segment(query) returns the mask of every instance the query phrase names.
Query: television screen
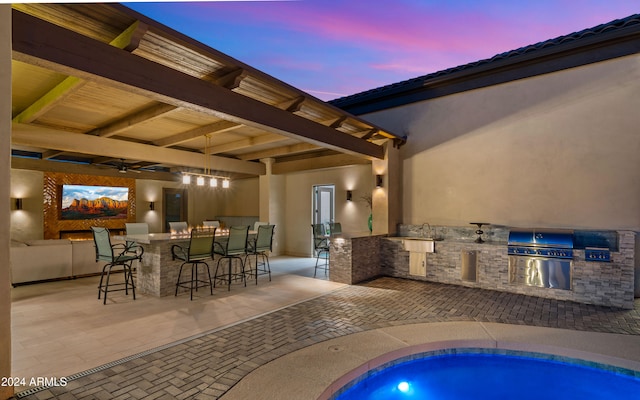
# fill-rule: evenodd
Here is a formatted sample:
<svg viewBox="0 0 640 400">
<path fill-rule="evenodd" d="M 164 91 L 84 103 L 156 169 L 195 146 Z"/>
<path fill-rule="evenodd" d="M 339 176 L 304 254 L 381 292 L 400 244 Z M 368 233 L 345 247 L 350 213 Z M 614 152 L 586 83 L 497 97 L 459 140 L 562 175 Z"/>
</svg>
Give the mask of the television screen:
<svg viewBox="0 0 640 400">
<path fill-rule="evenodd" d="M 128 211 L 128 187 L 91 186 L 79 185 L 62 185 L 61 218 L 63 220 L 104 219 L 126 219 Z"/>
</svg>

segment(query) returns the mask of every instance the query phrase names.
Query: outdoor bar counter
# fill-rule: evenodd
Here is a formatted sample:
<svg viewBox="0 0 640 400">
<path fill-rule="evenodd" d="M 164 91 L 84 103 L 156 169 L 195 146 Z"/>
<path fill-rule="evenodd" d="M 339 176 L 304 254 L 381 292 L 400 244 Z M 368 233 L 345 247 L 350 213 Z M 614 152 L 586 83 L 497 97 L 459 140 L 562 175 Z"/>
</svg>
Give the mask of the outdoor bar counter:
<svg viewBox="0 0 640 400">
<path fill-rule="evenodd" d="M 144 252 L 141 265 L 137 266 L 136 287 L 140 292 L 160 297 L 174 295 L 175 293 L 178 274 L 183 260 L 173 260 L 171 249 L 172 245 L 176 244 L 188 247 L 190 239 L 190 232 L 179 233 L 157 233 L 116 236 L 117 239 L 135 242 L 144 247 Z M 207 260 L 209 267 L 213 278 L 218 260 L 217 256 L 215 260 Z M 185 268 L 182 272 L 182 281 L 190 279 L 191 268 Z M 221 230 L 219 234 L 217 230 L 215 237 L 217 241 L 228 236 L 228 232 Z M 249 238 L 255 237 L 255 231 L 249 231 Z M 189 290 L 181 286 L 179 293 Z M 246 262 L 253 263 L 251 256 Z"/>
<path fill-rule="evenodd" d="M 188 245 L 190 238 L 190 234 L 160 233 L 151 233 L 153 234 L 130 235 L 116 237 L 123 240 L 133 241 L 141 245 L 144 249 L 142 263 L 138 266 L 136 274 L 136 289 L 143 293 L 159 297 L 173 295 L 175 293 L 177 277 L 182 260 L 172 260 L 171 247 L 174 244 Z M 187 273 L 190 273 L 190 269 L 187 269 Z"/>
<path fill-rule="evenodd" d="M 381 252 L 381 240 L 388 235 L 373 235 L 368 231 L 363 232 L 345 233 L 331 236 L 329 278 L 331 281 L 348 284 L 353 284 L 367 280 L 382 275 L 380 262 Z"/>
</svg>

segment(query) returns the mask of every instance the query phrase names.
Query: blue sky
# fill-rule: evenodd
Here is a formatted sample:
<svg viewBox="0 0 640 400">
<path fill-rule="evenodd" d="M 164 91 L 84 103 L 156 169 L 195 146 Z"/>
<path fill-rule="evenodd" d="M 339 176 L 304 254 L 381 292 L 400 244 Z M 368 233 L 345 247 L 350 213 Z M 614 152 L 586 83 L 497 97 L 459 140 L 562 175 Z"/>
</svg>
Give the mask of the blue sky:
<svg viewBox="0 0 640 400">
<path fill-rule="evenodd" d="M 568 34 L 640 12 L 640 2 L 635 0 L 294 0 L 290 1 L 246 1 L 131 3 L 123 3 L 145 15 L 323 100 L 330 100 L 487 58 L 500 53 Z"/>
</svg>

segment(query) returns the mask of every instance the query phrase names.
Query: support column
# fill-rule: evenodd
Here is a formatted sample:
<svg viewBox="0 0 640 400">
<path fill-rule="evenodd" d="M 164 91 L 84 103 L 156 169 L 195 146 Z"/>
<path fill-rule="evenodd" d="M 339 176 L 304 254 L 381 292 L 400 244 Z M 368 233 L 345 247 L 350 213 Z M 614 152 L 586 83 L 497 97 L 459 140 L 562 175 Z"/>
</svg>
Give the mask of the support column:
<svg viewBox="0 0 640 400">
<path fill-rule="evenodd" d="M 0 378 L 11 377 L 12 352 L 11 345 L 11 293 L 9 248 L 10 238 L 10 186 L 6 183 L 10 182 L 11 112 L 11 60 L 12 56 L 11 27 L 11 4 L 0 4 L 0 54 L 6 54 L 0 58 L 0 93 L 4 94 L 0 98 L 0 182 L 5 182 L 0 188 L 0 222 L 1 226 L 0 233 Z M 0 399 L 10 398 L 14 393 L 13 386 L 0 386 Z"/>
<path fill-rule="evenodd" d="M 402 166 L 399 154 L 399 150 L 394 147 L 390 141 L 385 144 L 385 156 L 384 160 L 372 160 L 372 167 L 373 181 L 376 182 L 376 175 L 382 175 L 382 185 L 379 187 L 375 187 L 375 182 L 372 194 L 373 228 L 373 234 L 395 234 L 397 230 L 397 225 L 402 222 Z"/>
<path fill-rule="evenodd" d="M 259 177 L 259 215 L 260 221 L 267 221 L 275 226 L 272 255 L 278 255 L 284 252 L 282 246 L 285 242 L 285 233 L 284 229 L 285 223 L 285 181 L 284 176 L 272 174 L 272 169 L 275 159 L 271 158 L 268 158 L 259 160 L 266 165 L 266 174 Z"/>
</svg>

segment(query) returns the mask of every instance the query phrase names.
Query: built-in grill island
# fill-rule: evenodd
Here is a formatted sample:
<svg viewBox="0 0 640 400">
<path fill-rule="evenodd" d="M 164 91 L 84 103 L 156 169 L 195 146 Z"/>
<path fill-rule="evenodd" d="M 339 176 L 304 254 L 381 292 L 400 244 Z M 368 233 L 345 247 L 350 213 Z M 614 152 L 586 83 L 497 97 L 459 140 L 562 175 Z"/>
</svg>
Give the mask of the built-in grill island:
<svg viewBox="0 0 640 400">
<path fill-rule="evenodd" d="M 633 309 L 635 296 L 640 298 L 640 285 L 635 285 L 635 278 L 640 276 L 640 236 L 636 232 L 625 230 L 602 230 L 571 228 L 510 227 L 491 224 L 484 232 L 484 242 L 477 244 L 475 230 L 472 226 L 445 226 L 431 225 L 432 230 L 440 240 L 435 242 L 433 251 L 423 254 L 424 267 L 420 276 L 412 272 L 411 253 L 403 247 L 403 237 L 419 236 L 422 225 L 399 225 L 398 237 L 381 238 L 377 246 L 380 268 L 379 274 L 414 280 L 420 280 L 472 287 L 582 303 Z M 358 258 L 371 257 L 367 251 Z"/>
<path fill-rule="evenodd" d="M 572 290 L 572 268 L 574 241 L 572 231 L 529 230 L 511 230 L 508 237 L 509 283 L 564 290 Z"/>
</svg>

